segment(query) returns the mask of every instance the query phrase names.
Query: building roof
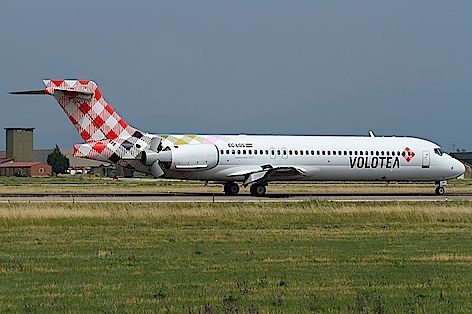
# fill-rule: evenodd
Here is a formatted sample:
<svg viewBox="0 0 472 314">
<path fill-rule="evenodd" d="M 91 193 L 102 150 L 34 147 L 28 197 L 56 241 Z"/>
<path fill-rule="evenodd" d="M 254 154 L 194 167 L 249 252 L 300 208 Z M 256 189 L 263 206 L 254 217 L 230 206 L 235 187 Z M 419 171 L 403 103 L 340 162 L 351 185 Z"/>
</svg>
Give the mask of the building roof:
<svg viewBox="0 0 472 314">
<path fill-rule="evenodd" d="M 11 161 L 13 161 L 13 158 L 0 158 L 0 164 Z"/>
<path fill-rule="evenodd" d="M 18 127 L 20 128 L 16 127 L 8 127 L 3 129 L 7 130 L 11 130 L 24 131 L 32 131 L 36 128 L 26 128 Z"/>
<path fill-rule="evenodd" d="M 41 162 L 10 162 L 12 163 L 8 163 L 0 164 L 0 168 L 13 168 L 11 167 L 18 168 L 24 168 L 31 167 L 35 165 L 42 164 Z"/>
</svg>

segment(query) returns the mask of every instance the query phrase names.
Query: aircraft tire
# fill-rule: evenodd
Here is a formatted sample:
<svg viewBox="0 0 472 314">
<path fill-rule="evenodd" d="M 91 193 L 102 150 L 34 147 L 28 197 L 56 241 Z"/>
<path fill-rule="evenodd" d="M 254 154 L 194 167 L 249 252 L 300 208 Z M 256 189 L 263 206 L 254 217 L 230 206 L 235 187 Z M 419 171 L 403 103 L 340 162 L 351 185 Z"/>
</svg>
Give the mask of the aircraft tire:
<svg viewBox="0 0 472 314">
<path fill-rule="evenodd" d="M 445 193 L 445 188 L 440 186 L 438 186 L 437 188 L 436 186 L 435 193 L 437 195 L 444 195 Z"/>
<path fill-rule="evenodd" d="M 225 195 L 231 196 L 232 195 L 236 195 L 238 194 L 240 189 L 238 184 L 234 182 L 229 182 L 224 185 L 224 191 Z"/>
<path fill-rule="evenodd" d="M 251 195 L 259 197 L 264 196 L 266 192 L 266 186 L 264 185 L 259 184 L 255 183 L 256 184 L 251 185 L 250 189 Z"/>
</svg>

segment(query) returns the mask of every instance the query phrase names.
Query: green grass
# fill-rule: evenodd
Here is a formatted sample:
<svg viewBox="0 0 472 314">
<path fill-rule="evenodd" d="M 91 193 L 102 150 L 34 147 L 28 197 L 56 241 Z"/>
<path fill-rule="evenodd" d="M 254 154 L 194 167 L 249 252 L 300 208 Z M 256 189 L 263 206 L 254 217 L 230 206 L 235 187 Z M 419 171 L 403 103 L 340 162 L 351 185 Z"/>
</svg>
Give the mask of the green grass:
<svg viewBox="0 0 472 314">
<path fill-rule="evenodd" d="M 250 204 L 188 204 L 4 203 L 0 204 L 0 311 L 71 311 L 132 312 L 141 311 L 164 312 L 327 312 L 367 313 L 398 312 L 428 313 L 472 312 L 472 243 L 472 202 L 376 202 L 354 203 L 307 202 L 283 204 L 254 203 Z"/>
</svg>

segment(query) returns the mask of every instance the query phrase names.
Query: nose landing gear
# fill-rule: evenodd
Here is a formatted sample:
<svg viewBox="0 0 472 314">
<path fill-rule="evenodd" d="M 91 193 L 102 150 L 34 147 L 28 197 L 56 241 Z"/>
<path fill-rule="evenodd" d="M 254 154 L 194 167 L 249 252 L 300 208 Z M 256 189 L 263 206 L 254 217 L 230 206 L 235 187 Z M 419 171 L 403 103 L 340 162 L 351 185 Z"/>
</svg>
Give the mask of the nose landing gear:
<svg viewBox="0 0 472 314">
<path fill-rule="evenodd" d="M 440 186 L 438 186 L 437 188 L 436 186 L 435 193 L 437 195 L 444 195 L 445 193 L 445 188 Z"/>
<path fill-rule="evenodd" d="M 445 193 L 445 186 L 447 185 L 447 181 L 439 181 L 435 183 L 438 185 L 435 190 L 435 194 L 438 195 L 444 195 Z"/>
</svg>

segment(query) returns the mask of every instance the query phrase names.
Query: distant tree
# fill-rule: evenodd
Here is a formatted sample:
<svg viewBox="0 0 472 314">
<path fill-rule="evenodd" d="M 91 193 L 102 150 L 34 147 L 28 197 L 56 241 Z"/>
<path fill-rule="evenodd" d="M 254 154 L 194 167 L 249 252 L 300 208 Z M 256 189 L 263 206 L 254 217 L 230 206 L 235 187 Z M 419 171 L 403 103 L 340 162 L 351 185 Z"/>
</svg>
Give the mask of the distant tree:
<svg viewBox="0 0 472 314">
<path fill-rule="evenodd" d="M 69 168 L 70 162 L 69 164 L 69 159 L 63 154 L 61 152 L 57 144 L 52 153 L 48 155 L 47 162 L 50 166 L 51 165 L 52 169 L 55 174 L 64 173 Z"/>
</svg>

